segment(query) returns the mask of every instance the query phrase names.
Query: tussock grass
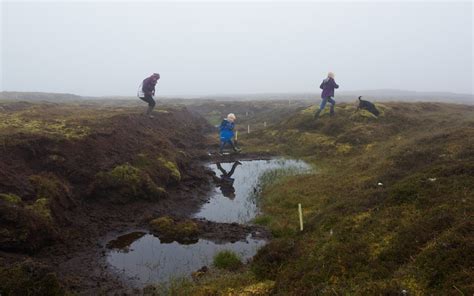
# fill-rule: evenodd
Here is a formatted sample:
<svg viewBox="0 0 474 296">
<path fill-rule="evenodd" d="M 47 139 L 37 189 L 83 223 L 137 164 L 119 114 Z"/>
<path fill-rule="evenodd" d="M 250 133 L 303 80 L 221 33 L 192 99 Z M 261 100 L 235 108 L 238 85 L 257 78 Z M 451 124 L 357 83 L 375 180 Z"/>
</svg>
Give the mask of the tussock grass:
<svg viewBox="0 0 474 296">
<path fill-rule="evenodd" d="M 361 113 L 354 113 L 355 109 L 349 105 L 338 105 L 334 119 L 323 115 L 317 122 L 312 119 L 312 109 L 303 110 L 266 129 L 240 137 L 241 145 L 251 151 L 266 151 L 303 158 L 318 167 L 319 172 L 300 176 L 286 176 L 270 182 L 271 186 L 264 186 L 261 196 L 262 216 L 255 221 L 270 227 L 276 238 L 258 252 L 251 265 L 252 274 L 259 280 L 272 280 L 276 282 L 273 295 L 398 295 L 405 291 L 409 295 L 471 295 L 474 291 L 474 272 L 472 268 L 474 243 L 473 221 L 474 207 L 474 107 L 433 103 L 419 103 L 407 104 L 387 103 L 379 107 L 383 113 L 377 118 Z M 303 203 L 305 231 L 299 232 L 297 203 Z"/>
<path fill-rule="evenodd" d="M 228 250 L 224 250 L 219 252 L 214 256 L 213 261 L 213 265 L 218 268 L 222 269 L 231 270 L 236 270 L 243 265 L 242 264 L 240 257 L 234 252 Z"/>
</svg>

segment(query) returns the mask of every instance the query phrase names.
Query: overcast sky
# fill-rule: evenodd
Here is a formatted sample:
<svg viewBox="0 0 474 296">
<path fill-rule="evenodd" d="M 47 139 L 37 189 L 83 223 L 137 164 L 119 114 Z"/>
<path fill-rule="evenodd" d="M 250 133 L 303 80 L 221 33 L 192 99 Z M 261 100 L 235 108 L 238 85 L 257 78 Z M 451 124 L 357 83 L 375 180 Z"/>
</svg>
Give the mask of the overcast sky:
<svg viewBox="0 0 474 296">
<path fill-rule="evenodd" d="M 157 95 L 189 95 L 280 92 L 317 92 L 321 81 L 329 71 L 334 71 L 342 90 L 381 89 L 385 88 L 424 91 L 446 91 L 460 93 L 473 93 L 473 2 L 385 3 L 365 2 L 355 3 L 345 2 L 295 3 L 243 2 L 239 3 L 181 2 L 136 3 L 131 1 L 118 3 L 104 2 L 79 2 L 75 3 L 53 2 L 1 2 L 1 48 L 2 52 L 0 89 L 11 91 L 67 92 L 82 95 L 135 95 L 138 86 L 144 78 L 154 72 L 159 72 L 162 77 L 157 86 Z"/>
</svg>

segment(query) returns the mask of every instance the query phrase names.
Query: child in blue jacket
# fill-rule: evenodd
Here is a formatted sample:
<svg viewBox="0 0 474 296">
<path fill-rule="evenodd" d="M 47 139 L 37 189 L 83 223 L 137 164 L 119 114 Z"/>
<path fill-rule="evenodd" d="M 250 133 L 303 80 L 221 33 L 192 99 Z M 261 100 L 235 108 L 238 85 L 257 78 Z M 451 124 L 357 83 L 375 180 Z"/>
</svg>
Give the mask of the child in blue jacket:
<svg viewBox="0 0 474 296">
<path fill-rule="evenodd" d="M 220 128 L 219 126 L 220 138 L 220 148 L 219 153 L 223 154 L 222 153 L 226 145 L 229 144 L 235 152 L 239 152 L 241 150 L 235 146 L 233 141 L 235 124 L 234 123 L 236 116 L 232 113 L 230 113 L 221 123 Z"/>
</svg>

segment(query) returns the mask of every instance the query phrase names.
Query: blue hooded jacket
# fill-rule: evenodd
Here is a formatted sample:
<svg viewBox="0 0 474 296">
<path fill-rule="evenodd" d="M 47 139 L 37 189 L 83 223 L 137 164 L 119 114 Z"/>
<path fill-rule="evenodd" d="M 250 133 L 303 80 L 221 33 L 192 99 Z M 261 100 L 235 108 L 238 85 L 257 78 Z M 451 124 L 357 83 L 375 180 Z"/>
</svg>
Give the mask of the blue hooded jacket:
<svg viewBox="0 0 474 296">
<path fill-rule="evenodd" d="M 226 119 L 224 119 L 221 123 L 220 128 L 219 126 L 220 136 L 220 140 L 223 141 L 230 141 L 234 136 L 234 123 L 231 122 Z"/>
</svg>

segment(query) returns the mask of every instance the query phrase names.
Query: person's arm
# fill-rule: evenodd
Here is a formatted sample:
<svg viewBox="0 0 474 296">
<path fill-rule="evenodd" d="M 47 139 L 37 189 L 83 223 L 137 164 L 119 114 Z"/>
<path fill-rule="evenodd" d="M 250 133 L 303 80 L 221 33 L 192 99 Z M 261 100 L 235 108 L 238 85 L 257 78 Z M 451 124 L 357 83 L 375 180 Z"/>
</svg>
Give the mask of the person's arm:
<svg viewBox="0 0 474 296">
<path fill-rule="evenodd" d="M 155 94 L 156 82 L 152 83 L 151 87 L 152 89 L 152 96 L 156 95 Z"/>
<path fill-rule="evenodd" d="M 336 81 L 332 79 L 332 82 L 335 89 L 338 89 L 339 87 L 339 85 L 335 82 Z"/>
<path fill-rule="evenodd" d="M 320 89 L 324 89 L 324 87 L 325 81 L 323 80 L 320 86 Z"/>
<path fill-rule="evenodd" d="M 219 127 L 219 131 L 221 131 L 226 128 L 225 127 L 226 122 L 227 121 L 223 120 L 220 125 Z"/>
</svg>

